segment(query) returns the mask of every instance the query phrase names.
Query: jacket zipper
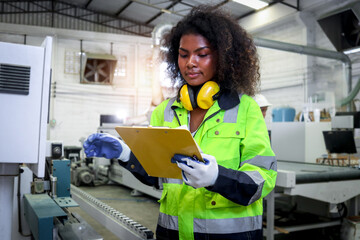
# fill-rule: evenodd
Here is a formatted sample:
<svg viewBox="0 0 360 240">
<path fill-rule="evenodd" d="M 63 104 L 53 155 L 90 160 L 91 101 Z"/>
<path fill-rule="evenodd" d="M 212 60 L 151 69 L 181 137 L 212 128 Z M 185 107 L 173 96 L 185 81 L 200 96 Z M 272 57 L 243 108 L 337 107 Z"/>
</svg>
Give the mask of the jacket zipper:
<svg viewBox="0 0 360 240">
<path fill-rule="evenodd" d="M 200 128 L 205 122 L 213 117 L 221 111 L 221 109 L 217 111 L 212 114 L 202 121 L 198 128 L 196 129 L 200 129 Z M 194 139 L 195 137 L 195 136 L 198 131 L 196 131 L 193 137 Z"/>
</svg>

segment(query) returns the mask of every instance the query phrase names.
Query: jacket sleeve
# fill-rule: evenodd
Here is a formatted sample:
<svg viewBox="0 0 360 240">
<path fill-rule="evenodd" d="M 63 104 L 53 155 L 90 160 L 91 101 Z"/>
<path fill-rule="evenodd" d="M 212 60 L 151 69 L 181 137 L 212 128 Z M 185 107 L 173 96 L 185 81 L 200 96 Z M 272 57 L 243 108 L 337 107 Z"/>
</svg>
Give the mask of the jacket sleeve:
<svg viewBox="0 0 360 240">
<path fill-rule="evenodd" d="M 218 179 L 212 187 L 207 187 L 208 190 L 219 193 L 226 198 L 236 203 L 243 205 L 249 205 L 271 192 L 275 185 L 277 174 L 277 165 L 275 156 L 271 148 L 267 128 L 259 107 L 256 102 L 251 99 L 249 104 L 245 104 L 245 106 L 240 106 L 240 110 L 243 117 L 240 122 L 240 124 L 245 124 L 245 136 L 240 143 L 240 167 L 236 170 L 226 168 L 220 165 Z"/>
<path fill-rule="evenodd" d="M 132 173 L 138 180 L 146 185 L 153 186 L 157 188 L 159 188 L 158 178 L 156 177 L 152 177 L 148 175 L 140 163 L 132 152 L 131 152 L 130 156 L 130 160 L 127 162 L 118 161 L 120 165 Z"/>
</svg>

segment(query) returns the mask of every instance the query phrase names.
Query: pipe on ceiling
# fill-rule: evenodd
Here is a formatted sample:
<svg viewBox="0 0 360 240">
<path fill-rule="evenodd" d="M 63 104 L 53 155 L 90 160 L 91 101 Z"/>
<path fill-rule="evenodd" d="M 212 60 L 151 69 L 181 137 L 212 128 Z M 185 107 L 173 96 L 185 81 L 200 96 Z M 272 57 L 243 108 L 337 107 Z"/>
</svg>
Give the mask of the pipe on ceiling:
<svg viewBox="0 0 360 240">
<path fill-rule="evenodd" d="M 172 24 L 168 24 L 164 23 L 166 24 L 160 24 L 156 26 L 155 27 L 152 32 L 153 48 L 153 60 L 152 58 L 154 69 L 153 67 L 152 96 L 152 102 L 148 112 L 152 111 L 153 106 L 157 106 L 158 105 L 164 100 L 164 96 L 162 90 L 161 84 L 160 67 L 161 62 L 160 55 L 161 40 L 166 33 L 170 32 L 173 27 L 173 25 Z"/>
<path fill-rule="evenodd" d="M 352 64 L 350 58 L 346 54 L 339 52 L 321 49 L 316 48 L 312 47 L 287 43 L 267 39 L 257 38 L 255 36 L 254 41 L 256 46 L 274 49 L 291 52 L 295 53 L 302 54 L 338 60 L 344 63 L 345 78 L 348 88 L 348 94 L 352 93 L 351 92 L 352 84 Z M 349 112 L 351 107 L 349 103 L 348 108 Z"/>
<path fill-rule="evenodd" d="M 156 26 L 155 27 L 152 32 L 153 45 L 156 46 L 160 46 L 161 40 L 165 33 L 170 31 L 172 29 L 173 25 L 171 24 L 160 24 Z"/>
</svg>

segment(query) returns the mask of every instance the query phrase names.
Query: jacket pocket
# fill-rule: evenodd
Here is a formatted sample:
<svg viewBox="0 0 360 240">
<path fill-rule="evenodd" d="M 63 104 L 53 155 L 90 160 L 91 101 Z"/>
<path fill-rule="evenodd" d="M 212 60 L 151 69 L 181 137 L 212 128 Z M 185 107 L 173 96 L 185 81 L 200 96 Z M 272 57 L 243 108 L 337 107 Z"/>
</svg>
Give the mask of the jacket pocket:
<svg viewBox="0 0 360 240">
<path fill-rule="evenodd" d="M 178 212 L 177 208 L 179 203 L 179 189 L 183 185 L 175 184 L 163 184 L 164 187 L 161 198 L 157 201 L 160 203 L 160 212 L 170 215 L 175 216 L 177 216 L 177 212 Z"/>
<path fill-rule="evenodd" d="M 162 189 L 162 193 L 161 198 L 157 201 L 161 204 L 160 205 L 159 211 L 163 213 L 167 213 L 167 205 L 166 201 L 168 193 L 167 188 L 164 187 L 163 191 Z"/>
<path fill-rule="evenodd" d="M 227 168 L 238 169 L 240 165 L 240 146 L 241 142 L 245 135 L 244 131 L 240 127 L 235 124 L 222 124 L 208 130 L 207 133 L 206 138 L 203 138 L 201 147 L 205 153 L 215 156 L 218 164 Z"/>
<path fill-rule="evenodd" d="M 229 208 L 236 207 L 240 207 L 242 206 L 229 200 L 220 195 L 220 194 L 212 192 L 210 192 L 210 191 L 205 193 L 206 205 L 206 209 L 216 209 Z"/>
</svg>

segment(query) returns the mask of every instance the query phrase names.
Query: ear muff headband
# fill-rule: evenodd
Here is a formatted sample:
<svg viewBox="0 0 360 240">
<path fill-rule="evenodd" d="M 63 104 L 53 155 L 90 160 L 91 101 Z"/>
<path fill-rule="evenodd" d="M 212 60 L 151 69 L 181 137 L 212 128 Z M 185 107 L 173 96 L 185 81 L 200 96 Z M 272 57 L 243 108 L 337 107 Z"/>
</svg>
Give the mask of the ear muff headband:
<svg viewBox="0 0 360 240">
<path fill-rule="evenodd" d="M 179 97 L 185 109 L 189 111 L 191 111 L 199 106 L 200 108 L 205 109 L 209 109 L 214 103 L 215 98 L 218 94 L 220 90 L 219 86 L 216 82 L 212 81 L 208 81 L 197 91 L 195 92 L 191 87 L 186 84 L 182 86 L 179 92 Z"/>
</svg>

